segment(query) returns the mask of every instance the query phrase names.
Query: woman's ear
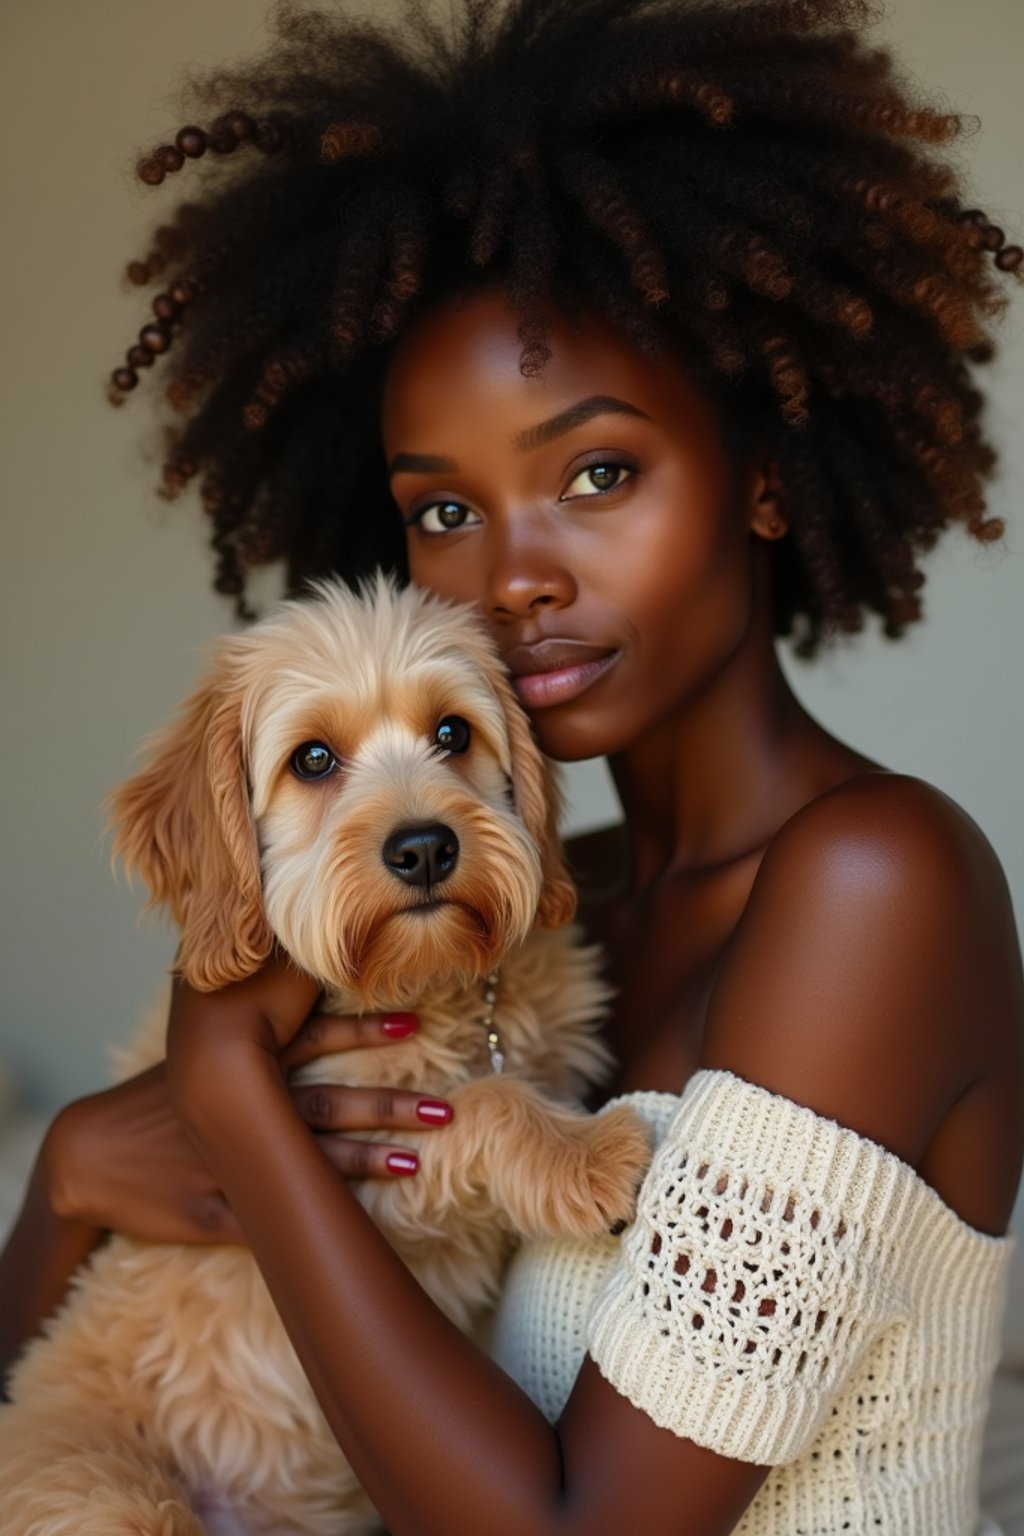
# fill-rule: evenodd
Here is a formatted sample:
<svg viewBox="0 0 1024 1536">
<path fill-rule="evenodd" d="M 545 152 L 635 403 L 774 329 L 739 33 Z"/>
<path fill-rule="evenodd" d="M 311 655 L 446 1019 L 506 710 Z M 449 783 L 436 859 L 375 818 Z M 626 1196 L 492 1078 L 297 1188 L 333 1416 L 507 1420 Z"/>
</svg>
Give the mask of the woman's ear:
<svg viewBox="0 0 1024 1536">
<path fill-rule="evenodd" d="M 775 458 L 765 451 L 754 456 L 747 474 L 747 499 L 748 519 L 751 532 L 766 540 L 775 541 L 785 536 L 789 526 L 784 510 L 784 494 L 781 471 Z"/>
<path fill-rule="evenodd" d="M 253 973 L 270 952 L 272 937 L 263 912 L 258 854 L 250 807 L 242 737 L 242 705 L 245 691 L 241 676 L 239 641 L 223 645 L 211 673 L 183 706 L 178 718 L 148 741 L 146 766 L 108 797 L 109 824 L 115 828 L 113 859 L 122 861 L 129 875 L 139 874 L 150 891 L 150 904 L 167 907 L 182 933 L 176 969 L 192 986 L 208 991 Z"/>
</svg>

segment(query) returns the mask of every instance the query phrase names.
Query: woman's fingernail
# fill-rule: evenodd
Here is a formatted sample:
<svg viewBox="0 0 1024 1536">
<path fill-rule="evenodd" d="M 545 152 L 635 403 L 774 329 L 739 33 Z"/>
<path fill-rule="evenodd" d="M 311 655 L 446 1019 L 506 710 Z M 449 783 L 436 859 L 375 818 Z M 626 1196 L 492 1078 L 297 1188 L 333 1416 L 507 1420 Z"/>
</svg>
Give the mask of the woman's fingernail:
<svg viewBox="0 0 1024 1536">
<path fill-rule="evenodd" d="M 421 1121 L 431 1124 L 441 1124 L 446 1123 L 452 1118 L 452 1106 L 446 1102 L 429 1099 L 421 1099 L 416 1106 L 416 1114 Z"/>
<path fill-rule="evenodd" d="M 415 1154 L 406 1152 L 394 1152 L 389 1154 L 386 1160 L 386 1166 L 391 1173 L 402 1175 L 412 1175 L 418 1171 L 419 1161 Z"/>
<path fill-rule="evenodd" d="M 418 1018 L 414 1013 L 401 1012 L 383 1016 L 381 1025 L 383 1033 L 391 1038 L 401 1038 L 416 1032 L 418 1028 Z"/>
</svg>

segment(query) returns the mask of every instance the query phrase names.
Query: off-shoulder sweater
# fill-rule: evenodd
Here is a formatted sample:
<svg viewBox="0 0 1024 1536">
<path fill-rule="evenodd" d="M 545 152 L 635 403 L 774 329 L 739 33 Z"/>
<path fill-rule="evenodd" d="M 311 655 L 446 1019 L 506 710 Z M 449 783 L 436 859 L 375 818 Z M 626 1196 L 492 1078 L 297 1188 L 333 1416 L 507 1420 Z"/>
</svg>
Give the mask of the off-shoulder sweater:
<svg viewBox="0 0 1024 1536">
<path fill-rule="evenodd" d="M 701 1070 L 680 1096 L 644 1092 L 625 1096 L 653 1127 L 656 1150 L 633 1224 L 622 1239 L 548 1240 L 525 1245 L 513 1263 L 495 1326 L 492 1351 L 553 1422 L 561 1410 L 586 1351 L 611 1384 L 657 1424 L 725 1456 L 773 1468 L 735 1530 L 747 1536 L 972 1536 L 979 1527 L 977 1485 L 982 1431 L 999 1344 L 1013 1238 L 987 1236 L 964 1223 L 909 1165 L 881 1146 L 793 1102 L 722 1071 Z"/>
</svg>

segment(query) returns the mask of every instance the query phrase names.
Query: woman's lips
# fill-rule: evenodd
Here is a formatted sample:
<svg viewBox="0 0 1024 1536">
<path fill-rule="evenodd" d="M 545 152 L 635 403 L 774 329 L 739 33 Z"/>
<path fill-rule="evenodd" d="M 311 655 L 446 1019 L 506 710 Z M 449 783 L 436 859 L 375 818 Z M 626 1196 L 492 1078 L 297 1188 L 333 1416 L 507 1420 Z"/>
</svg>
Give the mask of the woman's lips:
<svg viewBox="0 0 1024 1536">
<path fill-rule="evenodd" d="M 537 642 L 512 647 L 504 656 L 519 701 L 529 708 L 537 709 L 564 703 L 575 698 L 591 686 L 612 667 L 621 653 L 613 647 L 595 645 L 576 638 L 551 636 Z"/>
</svg>

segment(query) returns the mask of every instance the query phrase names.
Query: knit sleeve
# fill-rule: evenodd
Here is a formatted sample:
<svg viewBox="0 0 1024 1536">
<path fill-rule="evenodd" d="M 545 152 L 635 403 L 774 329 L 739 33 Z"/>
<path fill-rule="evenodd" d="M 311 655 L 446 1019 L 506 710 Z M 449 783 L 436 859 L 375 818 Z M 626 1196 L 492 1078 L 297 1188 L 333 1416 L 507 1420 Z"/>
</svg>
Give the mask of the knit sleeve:
<svg viewBox="0 0 1024 1536">
<path fill-rule="evenodd" d="M 658 1424 L 725 1456 L 764 1465 L 780 1466 L 808 1450 L 842 1387 L 881 1330 L 900 1325 L 908 1314 L 899 1274 L 903 1213 L 919 1176 L 887 1150 L 788 1100 L 722 1071 L 701 1071 L 691 1079 L 641 1190 L 637 1216 L 590 1315 L 588 1350 L 609 1383 Z"/>
</svg>

